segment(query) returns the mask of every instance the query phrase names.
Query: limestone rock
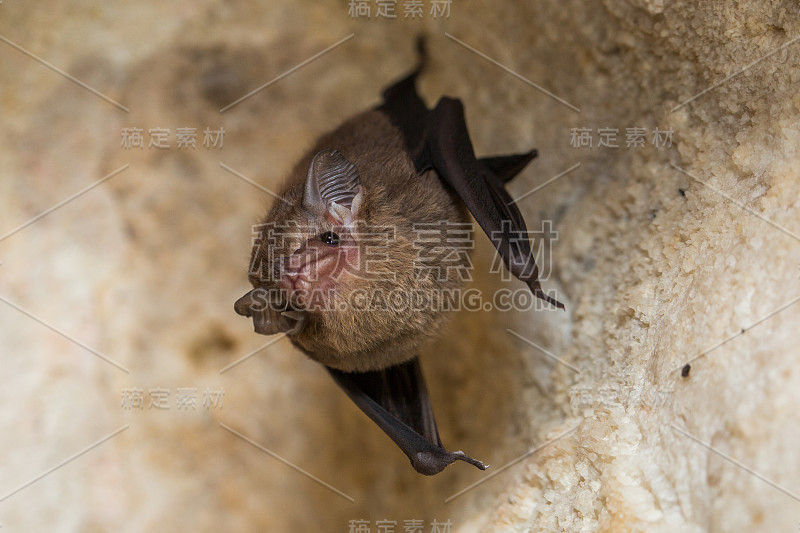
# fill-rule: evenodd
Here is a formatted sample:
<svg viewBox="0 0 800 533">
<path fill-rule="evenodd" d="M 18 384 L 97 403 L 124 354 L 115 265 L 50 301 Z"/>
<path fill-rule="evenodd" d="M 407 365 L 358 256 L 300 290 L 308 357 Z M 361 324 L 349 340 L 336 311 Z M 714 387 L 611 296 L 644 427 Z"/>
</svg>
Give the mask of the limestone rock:
<svg viewBox="0 0 800 533">
<path fill-rule="evenodd" d="M 794 2 L 689 2 L 634 0 L 518 2 L 512 7 L 468 0 L 453 0 L 448 18 L 434 18 L 426 0 L 422 18 L 406 18 L 400 1 L 395 19 L 349 17 L 347 2 L 205 2 L 185 3 L 51 2 L 45 11 L 16 1 L 0 4 L 0 103 L 3 119 L 0 171 L 0 343 L 3 359 L 0 525 L 10 531 L 348 531 L 351 521 L 394 521 L 399 532 L 408 520 L 451 522 L 453 531 L 785 531 L 797 528 L 800 468 L 800 375 L 796 364 L 800 291 L 799 148 L 800 21 Z M 539 148 L 540 157 L 509 187 L 516 198 L 560 176 L 519 202 L 530 228 L 552 227 L 545 286 L 557 290 L 568 311 L 463 312 L 422 358 L 444 442 L 492 464 L 485 474 L 456 463 L 431 480 L 415 474 L 402 454 L 338 391 L 323 369 L 292 349 L 288 341 L 257 337 L 231 304 L 245 290 L 251 227 L 273 199 L 241 177 L 271 191 L 315 137 L 377 101 L 380 89 L 412 66 L 414 37 L 428 34 L 432 60 L 420 86 L 430 105 L 443 93 L 463 99 L 478 154 Z M 474 286 L 487 294 L 521 285 L 486 272 L 494 261 L 488 241 L 478 242 Z M 169 129 L 169 148 L 127 149 L 120 145 L 123 129 Z M 221 109 L 352 33 L 355 37 L 220 114 Z M 118 169 L 117 174 L 21 230 L 14 229 Z M 105 100 L 12 46 L 13 42 L 103 94 Z M 178 128 L 196 128 L 196 149 L 177 147 Z M 204 129 L 225 130 L 223 147 L 202 147 Z M 206 390 L 225 392 L 222 407 L 202 406 Z M 151 408 L 148 393 L 168 390 L 167 409 Z M 121 405 L 135 388 L 144 391 L 141 411 Z M 86 453 L 14 494 L 18 488 L 82 451 Z M 198 406 L 179 403 L 194 388 Z M 316 483 L 306 471 L 354 500 Z"/>
</svg>

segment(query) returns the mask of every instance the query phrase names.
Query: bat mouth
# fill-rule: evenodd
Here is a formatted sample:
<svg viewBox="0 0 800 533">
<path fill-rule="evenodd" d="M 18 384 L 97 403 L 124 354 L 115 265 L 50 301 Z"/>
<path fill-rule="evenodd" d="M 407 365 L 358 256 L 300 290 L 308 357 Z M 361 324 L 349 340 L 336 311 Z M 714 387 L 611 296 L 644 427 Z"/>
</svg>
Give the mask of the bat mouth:
<svg viewBox="0 0 800 533">
<path fill-rule="evenodd" d="M 234 305 L 235 312 L 242 316 L 252 318 L 255 332 L 264 335 L 270 335 L 278 333 L 285 333 L 289 335 L 299 334 L 305 327 L 307 320 L 307 314 L 290 308 L 285 304 L 281 305 L 274 300 L 270 299 L 270 292 L 265 289 L 254 289 L 237 300 Z"/>
</svg>

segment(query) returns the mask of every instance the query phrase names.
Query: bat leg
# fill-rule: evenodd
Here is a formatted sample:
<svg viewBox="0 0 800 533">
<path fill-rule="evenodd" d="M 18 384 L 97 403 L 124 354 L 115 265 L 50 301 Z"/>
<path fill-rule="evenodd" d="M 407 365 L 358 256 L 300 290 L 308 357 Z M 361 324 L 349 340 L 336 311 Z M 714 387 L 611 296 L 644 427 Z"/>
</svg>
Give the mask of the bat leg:
<svg viewBox="0 0 800 533">
<path fill-rule="evenodd" d="M 360 373 L 348 373 L 327 367 L 334 380 L 363 412 L 383 430 L 408 457 L 415 471 L 427 475 L 436 475 L 456 460 L 464 461 L 484 470 L 489 467 L 480 461 L 470 458 L 461 451 L 449 452 L 442 445 L 419 362 L 417 357 L 409 361 L 383 370 Z"/>
<path fill-rule="evenodd" d="M 528 285 L 534 295 L 556 307 L 563 309 L 564 305 L 542 291 L 538 276 L 538 268 L 532 255 L 525 222 L 518 208 L 504 189 L 502 176 L 509 174 L 524 161 L 526 155 L 511 156 L 514 160 L 491 158 L 482 162 L 476 159 L 464 117 L 463 106 L 459 100 L 443 97 L 428 115 L 425 143 L 427 158 L 443 180 L 456 192 L 480 226 L 492 242 L 510 272 Z M 505 174 L 497 174 L 491 170 L 491 166 Z"/>
</svg>

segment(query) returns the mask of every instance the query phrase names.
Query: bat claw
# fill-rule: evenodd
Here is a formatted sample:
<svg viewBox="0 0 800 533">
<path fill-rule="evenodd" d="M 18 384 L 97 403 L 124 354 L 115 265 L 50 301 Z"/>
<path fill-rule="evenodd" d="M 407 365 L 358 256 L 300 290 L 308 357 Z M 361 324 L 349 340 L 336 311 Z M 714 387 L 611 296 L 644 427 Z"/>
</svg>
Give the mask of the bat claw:
<svg viewBox="0 0 800 533">
<path fill-rule="evenodd" d="M 565 305 L 554 298 L 546 294 L 540 287 L 536 287 L 533 291 L 533 294 L 538 298 L 548 303 L 561 310 L 565 310 Z"/>
</svg>

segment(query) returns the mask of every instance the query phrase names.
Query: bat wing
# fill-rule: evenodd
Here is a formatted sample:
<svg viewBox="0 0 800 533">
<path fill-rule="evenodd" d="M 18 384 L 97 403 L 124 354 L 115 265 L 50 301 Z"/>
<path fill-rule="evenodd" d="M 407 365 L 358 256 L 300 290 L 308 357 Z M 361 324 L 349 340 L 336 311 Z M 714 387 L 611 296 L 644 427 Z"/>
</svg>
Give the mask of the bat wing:
<svg viewBox="0 0 800 533">
<path fill-rule="evenodd" d="M 525 221 L 503 185 L 520 172 L 536 155 L 536 151 L 477 159 L 474 152 L 465 121 L 463 107 L 459 100 L 445 97 L 440 99 L 434 110 L 429 110 L 416 91 L 415 81 L 426 61 L 424 43 L 420 40 L 417 45 L 420 56 L 419 65 L 413 72 L 384 91 L 384 103 L 376 109 L 383 112 L 400 131 L 406 148 L 419 174 L 430 169 L 436 170 L 443 182 L 455 191 L 496 248 L 508 270 L 519 279 L 527 284 L 535 296 L 561 309 L 564 305 L 542 291 L 538 276 L 539 272 L 532 255 Z"/>
<path fill-rule="evenodd" d="M 447 466 L 457 460 L 465 461 L 483 470 L 488 467 L 484 463 L 466 456 L 462 451 L 448 452 L 442 445 L 419 362 L 417 357 L 409 361 L 383 370 L 360 373 L 348 373 L 326 367 L 336 382 L 363 412 L 383 430 L 408 457 L 417 472 L 427 475 L 434 475 L 440 472 Z"/>
<path fill-rule="evenodd" d="M 527 164 L 538 155 L 537 150 L 533 149 L 531 151 L 519 154 L 513 154 L 481 158 L 478 160 L 486 169 L 503 183 L 506 183 L 515 177 L 518 173 L 522 171 Z"/>
<path fill-rule="evenodd" d="M 416 92 L 416 79 L 426 63 L 424 41 L 418 40 L 420 60 L 416 70 L 383 91 L 384 102 L 375 109 L 386 115 L 403 137 L 405 147 L 419 175 L 430 169 L 436 170 L 444 183 L 454 190 L 494 245 L 510 272 L 526 283 L 536 296 L 563 310 L 563 305 L 542 291 L 538 278 L 538 269 L 532 256 L 525 223 L 521 213 L 505 189 L 505 184 L 515 176 L 537 155 L 535 151 L 476 159 L 467 128 L 461 101 L 443 97 L 431 111 Z M 375 422 L 409 458 L 416 471 L 428 475 L 437 474 L 457 459 L 486 470 L 487 465 L 466 455 L 462 451 L 448 452 L 442 445 L 419 362 L 416 357 L 408 362 L 378 371 L 359 373 L 348 373 L 327 367 L 335 381 L 365 414 Z"/>
<path fill-rule="evenodd" d="M 509 271 L 528 285 L 534 295 L 559 308 L 565 307 L 542 290 L 538 278 L 538 270 L 531 252 L 525 223 L 519 210 L 512 201 L 504 187 L 502 178 L 490 171 L 487 166 L 476 159 L 466 126 L 461 101 L 445 97 L 441 98 L 435 109 L 429 115 L 426 136 L 427 153 L 432 165 L 438 172 L 442 180 L 453 188 L 464 202 L 470 212 L 495 246 Z M 497 158 L 492 158 L 493 164 L 497 164 Z"/>
</svg>

